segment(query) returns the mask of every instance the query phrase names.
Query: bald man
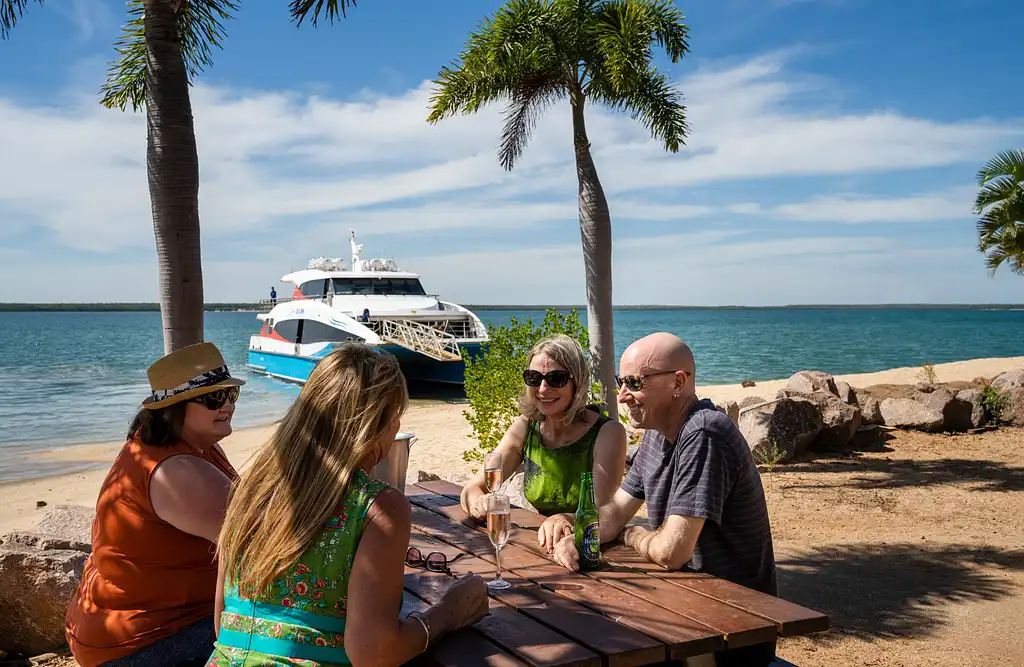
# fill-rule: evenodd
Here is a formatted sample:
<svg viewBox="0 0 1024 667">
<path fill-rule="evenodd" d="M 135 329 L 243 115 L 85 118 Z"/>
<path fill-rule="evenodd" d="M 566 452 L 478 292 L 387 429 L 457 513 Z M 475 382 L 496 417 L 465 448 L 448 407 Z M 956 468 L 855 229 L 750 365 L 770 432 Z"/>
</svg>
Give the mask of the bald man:
<svg viewBox="0 0 1024 667">
<path fill-rule="evenodd" d="M 633 342 L 621 356 L 618 402 L 627 409 L 631 424 L 645 433 L 629 472 L 610 502 L 599 509 L 601 542 L 619 539 L 649 560 L 672 570 L 689 569 L 705 572 L 772 595 L 777 593 L 775 563 L 768 514 L 760 477 L 747 444 L 736 425 L 708 399 L 698 400 L 695 391 L 696 368 L 692 351 L 680 338 L 667 333 L 656 333 Z M 775 642 L 716 653 L 717 667 L 740 665 L 747 667 L 765 666 L 774 660 Z M 571 535 L 554 546 L 555 558 L 569 569 L 578 569 L 578 557 Z M 628 524 L 646 500 L 649 528 Z"/>
</svg>

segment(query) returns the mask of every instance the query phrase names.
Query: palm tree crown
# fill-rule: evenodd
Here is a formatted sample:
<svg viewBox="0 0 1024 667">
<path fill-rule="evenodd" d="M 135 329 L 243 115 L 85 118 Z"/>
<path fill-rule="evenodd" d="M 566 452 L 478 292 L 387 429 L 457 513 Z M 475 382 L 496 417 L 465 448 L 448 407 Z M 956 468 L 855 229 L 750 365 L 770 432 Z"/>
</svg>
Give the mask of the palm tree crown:
<svg viewBox="0 0 1024 667">
<path fill-rule="evenodd" d="M 999 154 L 987 162 L 977 175 L 977 181 L 980 188 L 974 207 L 974 213 L 980 216 L 976 223 L 979 237 L 978 250 L 986 255 L 986 266 L 994 273 L 1004 262 L 1015 274 L 1024 275 L 1024 150 L 1009 150 Z"/>
<path fill-rule="evenodd" d="M 507 100 L 499 159 L 503 167 L 511 170 L 522 154 L 540 113 L 554 102 L 566 98 L 581 109 L 586 99 L 626 112 L 646 126 L 668 151 L 677 152 L 688 131 L 680 93 L 653 65 L 652 43 L 658 43 L 675 63 L 688 51 L 687 32 L 682 15 L 671 2 L 656 0 L 512 0 L 483 22 L 471 36 L 458 61 L 440 71 L 428 121 L 434 123 L 459 112 L 469 114 L 494 101 Z M 575 136 L 577 145 L 587 137 Z"/>
</svg>

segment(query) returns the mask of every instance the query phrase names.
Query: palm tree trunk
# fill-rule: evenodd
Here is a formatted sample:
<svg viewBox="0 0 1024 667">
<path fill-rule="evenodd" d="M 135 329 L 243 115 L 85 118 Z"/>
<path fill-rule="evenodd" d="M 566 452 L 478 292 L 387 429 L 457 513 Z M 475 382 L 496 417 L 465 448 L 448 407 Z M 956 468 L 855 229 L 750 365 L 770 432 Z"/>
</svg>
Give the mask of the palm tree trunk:
<svg viewBox="0 0 1024 667">
<path fill-rule="evenodd" d="M 144 21 L 147 56 L 146 87 L 147 139 L 147 168 L 158 263 L 160 297 L 165 353 L 202 341 L 204 308 L 198 203 L 199 174 L 198 158 L 187 76 L 178 29 L 176 8 L 182 6 L 180 0 L 146 0 Z"/>
<path fill-rule="evenodd" d="M 612 247 L 610 213 L 591 153 L 586 131 L 584 113 L 584 96 L 580 92 L 572 96 L 573 123 L 575 156 L 578 180 L 579 220 L 586 275 L 588 330 L 592 360 L 596 376 L 601 385 L 603 401 L 610 417 L 617 420 L 617 408 L 614 377 L 615 373 L 613 313 L 612 302 Z"/>
</svg>

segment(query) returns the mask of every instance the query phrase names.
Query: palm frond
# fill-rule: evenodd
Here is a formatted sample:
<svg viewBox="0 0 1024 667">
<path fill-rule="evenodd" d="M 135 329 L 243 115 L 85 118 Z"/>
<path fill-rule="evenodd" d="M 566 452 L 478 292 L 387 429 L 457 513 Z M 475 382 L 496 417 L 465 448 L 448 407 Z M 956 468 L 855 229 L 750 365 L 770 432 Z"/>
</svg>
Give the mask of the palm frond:
<svg viewBox="0 0 1024 667">
<path fill-rule="evenodd" d="M 1020 183 L 1024 183 L 1024 150 L 1006 150 L 990 159 L 976 176 L 979 187 L 991 181 L 1003 177 L 1009 177 Z"/>
<path fill-rule="evenodd" d="M 686 109 L 682 102 L 682 95 L 673 83 L 664 75 L 651 68 L 638 77 L 634 77 L 624 88 L 617 86 L 601 72 L 591 80 L 587 92 L 588 97 L 618 111 L 624 111 L 647 128 L 654 138 L 662 142 L 666 150 L 675 153 L 684 144 L 689 128 L 686 118 Z"/>
<path fill-rule="evenodd" d="M 129 0 L 128 7 L 129 19 L 115 45 L 115 50 L 121 57 L 110 64 L 106 81 L 101 90 L 101 103 L 110 108 L 125 109 L 129 104 L 136 112 L 144 105 L 146 90 L 146 52 L 144 14 L 144 0 Z M 238 0 L 206 0 L 202 2 L 184 2 L 179 10 L 178 23 L 183 55 L 190 81 L 212 63 L 213 48 L 221 48 L 226 34 L 223 24 L 233 17 L 238 8 Z"/>
<path fill-rule="evenodd" d="M 4 40 L 8 39 L 12 31 L 19 19 L 23 16 L 26 9 L 32 0 L 0 0 L 0 39 Z M 45 0 L 35 0 L 41 6 Z"/>
<path fill-rule="evenodd" d="M 292 0 L 289 7 L 289 13 L 298 27 L 308 18 L 313 26 L 317 27 L 321 14 L 331 25 L 340 18 L 346 18 L 348 9 L 356 7 L 356 0 Z"/>
<path fill-rule="evenodd" d="M 522 155 L 540 116 L 552 103 L 567 94 L 567 89 L 557 73 L 541 72 L 517 86 L 511 95 L 504 115 L 505 119 L 500 147 L 498 152 L 500 165 L 507 170 L 512 170 L 518 160 Z"/>
<path fill-rule="evenodd" d="M 652 33 L 659 46 L 663 48 L 673 63 L 677 62 L 689 51 L 688 38 L 689 27 L 684 23 L 686 17 L 671 1 L 635 0 L 630 0 L 631 3 L 639 4 L 643 6 L 652 29 Z"/>
</svg>

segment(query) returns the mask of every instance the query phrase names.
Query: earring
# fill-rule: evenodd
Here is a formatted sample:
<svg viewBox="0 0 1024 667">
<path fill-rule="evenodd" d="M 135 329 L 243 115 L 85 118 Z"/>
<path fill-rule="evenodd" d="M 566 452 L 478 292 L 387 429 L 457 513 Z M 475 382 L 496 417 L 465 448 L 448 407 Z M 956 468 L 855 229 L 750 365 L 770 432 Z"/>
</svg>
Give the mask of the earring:
<svg viewBox="0 0 1024 667">
<path fill-rule="evenodd" d="M 681 396 L 677 393 L 676 393 L 673 395 L 674 399 L 677 399 Z"/>
</svg>

